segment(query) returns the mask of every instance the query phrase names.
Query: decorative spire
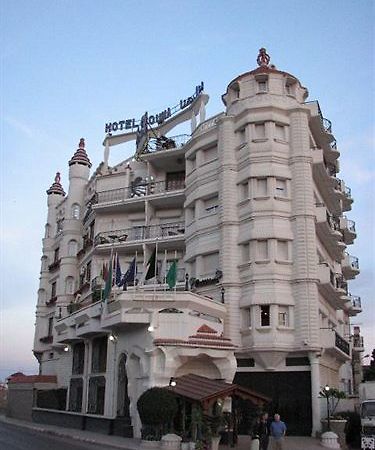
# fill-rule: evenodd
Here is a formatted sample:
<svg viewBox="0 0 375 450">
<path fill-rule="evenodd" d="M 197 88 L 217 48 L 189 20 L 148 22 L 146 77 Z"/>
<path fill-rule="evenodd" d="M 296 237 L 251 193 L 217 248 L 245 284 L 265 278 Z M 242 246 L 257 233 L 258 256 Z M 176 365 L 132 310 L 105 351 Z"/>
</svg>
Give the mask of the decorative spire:
<svg viewBox="0 0 375 450">
<path fill-rule="evenodd" d="M 54 182 L 48 190 L 46 191 L 48 195 L 53 194 L 57 194 L 65 196 L 65 193 L 61 184 L 61 179 L 60 172 L 57 172 L 55 176 L 55 178 Z"/>
<path fill-rule="evenodd" d="M 86 152 L 85 147 L 85 142 L 84 138 L 81 138 L 79 142 L 79 147 L 69 162 L 69 166 L 70 166 L 76 163 L 78 164 L 85 165 L 91 168 L 91 163 Z"/>
<path fill-rule="evenodd" d="M 261 48 L 259 51 L 259 53 L 257 59 L 257 64 L 262 67 L 270 65 L 269 64 L 270 60 L 270 56 L 266 53 L 266 49 L 265 48 Z"/>
</svg>

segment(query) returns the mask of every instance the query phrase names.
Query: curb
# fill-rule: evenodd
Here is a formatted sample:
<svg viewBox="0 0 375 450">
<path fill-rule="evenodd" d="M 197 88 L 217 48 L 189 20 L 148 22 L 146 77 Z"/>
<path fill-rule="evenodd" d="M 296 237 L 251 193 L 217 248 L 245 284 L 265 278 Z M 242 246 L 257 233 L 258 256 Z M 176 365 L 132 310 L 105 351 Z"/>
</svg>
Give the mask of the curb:
<svg viewBox="0 0 375 450">
<path fill-rule="evenodd" d="M 28 422 L 17 419 L 8 418 L 4 415 L 0 415 L 0 422 L 11 425 L 35 431 L 37 432 L 70 439 L 97 445 L 101 446 L 105 446 L 119 449 L 124 450 L 134 450 L 134 447 L 129 447 L 111 442 L 104 442 L 101 440 L 97 440 L 93 438 L 72 434 L 68 430 L 76 430 L 74 429 L 67 429 L 67 431 L 63 431 L 45 428 L 38 426 L 32 425 L 32 421 L 30 424 Z"/>
</svg>

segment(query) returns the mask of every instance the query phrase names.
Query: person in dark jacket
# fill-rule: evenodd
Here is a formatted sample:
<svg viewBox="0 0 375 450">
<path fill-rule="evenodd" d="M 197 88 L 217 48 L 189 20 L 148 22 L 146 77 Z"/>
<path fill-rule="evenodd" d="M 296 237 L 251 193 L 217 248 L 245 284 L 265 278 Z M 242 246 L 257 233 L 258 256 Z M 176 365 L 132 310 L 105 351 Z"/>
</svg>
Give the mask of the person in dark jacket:
<svg viewBox="0 0 375 450">
<path fill-rule="evenodd" d="M 262 450 L 266 450 L 268 449 L 269 441 L 269 436 L 268 417 L 268 413 L 263 413 L 260 417 L 258 424 L 257 423 L 256 433 L 259 437 L 259 444 L 260 442 L 259 449 Z"/>
</svg>

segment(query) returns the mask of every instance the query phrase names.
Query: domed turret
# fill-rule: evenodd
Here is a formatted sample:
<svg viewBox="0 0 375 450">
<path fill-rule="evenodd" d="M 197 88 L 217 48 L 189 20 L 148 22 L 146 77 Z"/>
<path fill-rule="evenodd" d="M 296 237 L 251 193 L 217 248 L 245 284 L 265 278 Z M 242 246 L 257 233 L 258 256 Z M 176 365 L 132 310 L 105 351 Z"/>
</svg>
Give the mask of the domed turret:
<svg viewBox="0 0 375 450">
<path fill-rule="evenodd" d="M 69 162 L 69 166 L 73 165 L 74 164 L 78 164 L 88 166 L 90 169 L 92 165 L 85 150 L 85 142 L 84 138 L 81 138 L 79 142 L 79 147 Z"/>
<path fill-rule="evenodd" d="M 48 190 L 46 191 L 48 195 L 53 194 L 58 194 L 64 196 L 65 196 L 65 192 L 61 184 L 61 179 L 60 172 L 57 172 L 55 178 L 54 182 Z"/>
</svg>

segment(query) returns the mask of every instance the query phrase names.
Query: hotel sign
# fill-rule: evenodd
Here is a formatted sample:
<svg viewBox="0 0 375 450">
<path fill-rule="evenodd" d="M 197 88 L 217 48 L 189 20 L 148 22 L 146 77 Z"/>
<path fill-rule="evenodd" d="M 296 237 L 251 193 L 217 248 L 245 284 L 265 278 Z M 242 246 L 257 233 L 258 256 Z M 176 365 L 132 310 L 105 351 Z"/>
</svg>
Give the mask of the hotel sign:
<svg viewBox="0 0 375 450">
<path fill-rule="evenodd" d="M 125 119 L 113 122 L 105 123 L 105 133 L 110 133 L 120 131 L 128 130 L 131 132 L 135 131 L 143 135 L 147 128 L 147 125 L 161 125 L 166 120 L 186 108 L 194 102 L 204 90 L 204 84 L 202 81 L 201 84 L 196 86 L 194 94 L 184 99 L 180 100 L 179 104 L 171 108 L 167 108 L 159 113 L 154 115 L 150 115 L 146 112 L 141 118 L 142 119 L 136 121 L 134 118 L 130 119 Z"/>
</svg>

